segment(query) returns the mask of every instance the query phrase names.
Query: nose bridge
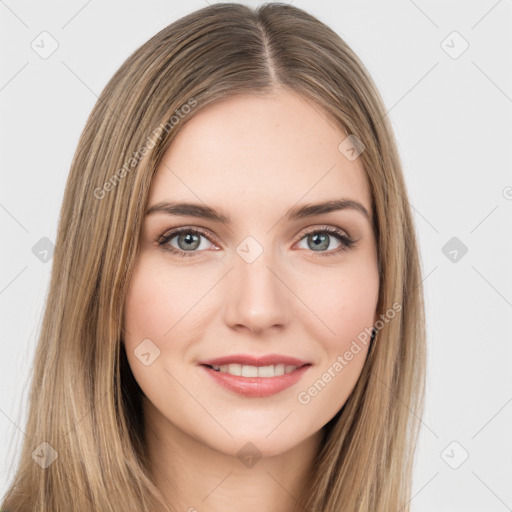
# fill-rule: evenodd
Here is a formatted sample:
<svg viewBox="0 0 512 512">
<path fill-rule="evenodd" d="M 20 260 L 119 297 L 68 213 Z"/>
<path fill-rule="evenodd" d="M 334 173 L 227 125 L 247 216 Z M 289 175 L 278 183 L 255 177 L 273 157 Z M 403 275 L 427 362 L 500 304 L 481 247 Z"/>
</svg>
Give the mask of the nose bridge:
<svg viewBox="0 0 512 512">
<path fill-rule="evenodd" d="M 287 323 L 288 315 L 286 288 L 277 276 L 280 266 L 271 248 L 266 248 L 253 237 L 248 237 L 237 246 L 233 264 L 234 268 L 228 279 L 228 289 L 226 295 L 227 306 L 226 311 L 226 322 L 232 326 L 243 325 L 254 331 L 260 331 L 268 327 Z"/>
</svg>

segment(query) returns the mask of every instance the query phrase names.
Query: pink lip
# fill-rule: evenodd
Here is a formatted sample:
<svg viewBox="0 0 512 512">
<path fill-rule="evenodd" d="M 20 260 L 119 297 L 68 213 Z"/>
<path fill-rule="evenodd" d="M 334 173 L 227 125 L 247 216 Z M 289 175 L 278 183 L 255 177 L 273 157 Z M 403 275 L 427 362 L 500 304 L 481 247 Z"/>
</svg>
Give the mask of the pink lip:
<svg viewBox="0 0 512 512">
<path fill-rule="evenodd" d="M 312 364 L 296 358 L 285 356 L 271 354 L 265 356 L 257 357 L 245 355 L 235 355 L 199 362 L 200 366 L 205 370 L 216 383 L 227 389 L 248 397 L 267 397 L 278 393 L 298 382 L 308 370 Z M 247 377 L 237 376 L 214 370 L 210 367 L 236 363 L 255 366 L 265 366 L 281 364 L 297 366 L 297 369 L 292 372 L 280 376 L 270 377 Z"/>
<path fill-rule="evenodd" d="M 280 392 L 298 382 L 309 369 L 310 365 L 303 366 L 290 373 L 274 377 L 247 377 L 237 376 L 213 370 L 211 367 L 203 365 L 201 367 L 220 385 L 232 391 L 248 397 L 266 397 Z"/>
<path fill-rule="evenodd" d="M 291 365 L 299 367 L 309 364 L 308 361 L 301 360 L 297 358 L 276 354 L 270 354 L 262 356 L 256 356 L 239 354 L 232 355 L 198 362 L 202 365 L 219 366 L 227 364 L 238 364 L 254 366 L 267 366 L 280 364 Z"/>
</svg>

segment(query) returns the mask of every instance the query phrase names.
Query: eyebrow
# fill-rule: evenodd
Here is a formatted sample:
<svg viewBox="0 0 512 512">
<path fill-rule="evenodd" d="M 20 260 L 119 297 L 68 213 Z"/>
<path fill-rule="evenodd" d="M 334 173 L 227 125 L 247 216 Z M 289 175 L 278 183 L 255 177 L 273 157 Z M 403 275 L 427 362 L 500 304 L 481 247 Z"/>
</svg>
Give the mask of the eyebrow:
<svg viewBox="0 0 512 512">
<path fill-rule="evenodd" d="M 313 204 L 309 204 L 293 207 L 288 210 L 284 217 L 284 221 L 292 221 L 341 210 L 353 210 L 361 213 L 372 225 L 372 219 L 367 209 L 360 202 L 349 199 L 339 199 Z M 146 216 L 156 213 L 165 213 L 169 215 L 173 215 L 190 216 L 210 220 L 217 223 L 229 225 L 231 221 L 229 216 L 208 206 L 194 203 L 185 202 L 181 203 L 166 201 L 162 201 L 150 207 L 146 212 Z"/>
</svg>

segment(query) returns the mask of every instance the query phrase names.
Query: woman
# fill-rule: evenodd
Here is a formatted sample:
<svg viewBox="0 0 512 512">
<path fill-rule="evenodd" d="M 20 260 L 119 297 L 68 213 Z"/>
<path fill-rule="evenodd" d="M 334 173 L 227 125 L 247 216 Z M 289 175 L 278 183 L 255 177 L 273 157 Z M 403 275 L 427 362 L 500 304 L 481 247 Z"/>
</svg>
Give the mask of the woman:
<svg viewBox="0 0 512 512">
<path fill-rule="evenodd" d="M 314 17 L 293 6 L 269 3 L 254 10 L 238 4 L 216 4 L 187 15 L 159 32 L 129 58 L 106 86 L 87 122 L 72 163 L 62 207 L 47 305 L 36 355 L 25 441 L 17 473 L 1 509 L 9 511 L 150 511 L 161 510 L 408 511 L 414 450 L 423 404 L 425 365 L 425 338 L 421 275 L 416 238 L 396 144 L 380 97 L 366 69 L 342 39 Z"/>
</svg>

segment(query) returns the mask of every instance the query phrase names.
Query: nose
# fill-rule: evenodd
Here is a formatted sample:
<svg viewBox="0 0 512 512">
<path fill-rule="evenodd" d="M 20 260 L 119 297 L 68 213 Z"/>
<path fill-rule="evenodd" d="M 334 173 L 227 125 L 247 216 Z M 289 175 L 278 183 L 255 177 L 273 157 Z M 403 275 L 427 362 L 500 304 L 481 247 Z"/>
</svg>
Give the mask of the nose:
<svg viewBox="0 0 512 512">
<path fill-rule="evenodd" d="M 237 255 L 234 261 L 234 267 L 227 277 L 225 284 L 225 296 L 224 321 L 229 327 L 238 331 L 248 330 L 253 333 L 260 334 L 270 329 L 282 328 L 289 323 L 289 302 L 291 294 L 286 285 L 286 278 L 282 269 L 271 255 L 271 251 L 264 251 L 256 260 L 249 263 Z"/>
</svg>

